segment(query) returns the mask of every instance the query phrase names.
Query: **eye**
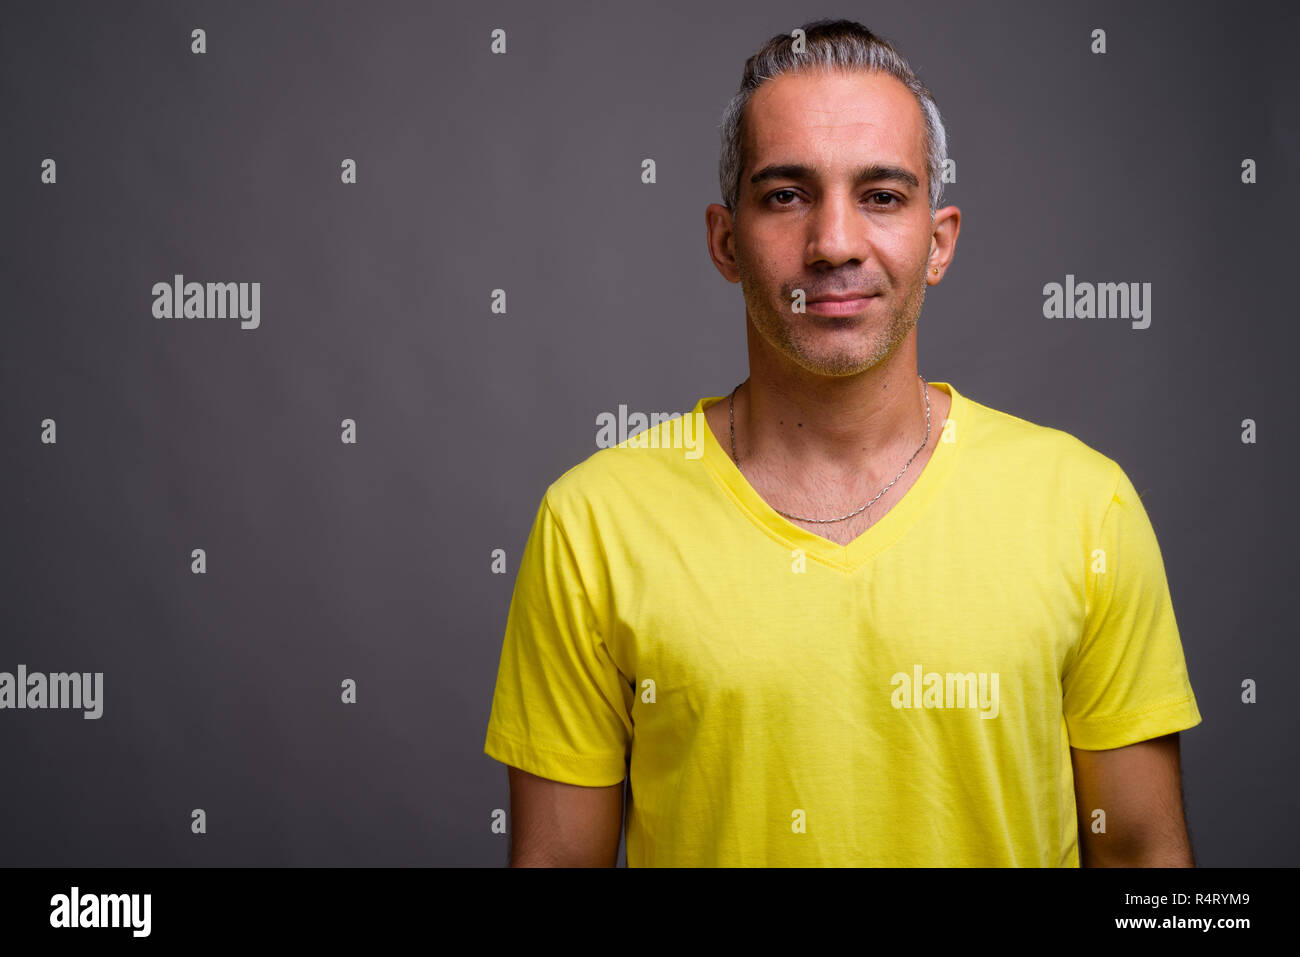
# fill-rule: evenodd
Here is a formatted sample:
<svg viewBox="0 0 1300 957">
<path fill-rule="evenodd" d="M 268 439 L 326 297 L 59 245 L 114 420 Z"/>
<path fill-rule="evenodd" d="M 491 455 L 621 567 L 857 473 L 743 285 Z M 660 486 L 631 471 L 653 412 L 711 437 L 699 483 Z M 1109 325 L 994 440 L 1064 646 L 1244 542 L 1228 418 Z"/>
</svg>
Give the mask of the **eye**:
<svg viewBox="0 0 1300 957">
<path fill-rule="evenodd" d="M 767 196 L 766 200 L 770 204 L 774 202 L 779 207 L 792 206 L 793 199 L 797 198 L 797 192 L 792 189 L 786 188 L 775 191 Z M 899 204 L 899 198 L 890 192 L 878 191 L 868 195 L 874 200 L 878 200 L 876 205 L 886 207 Z M 777 198 L 784 196 L 791 197 L 790 201 L 783 201 Z"/>
</svg>

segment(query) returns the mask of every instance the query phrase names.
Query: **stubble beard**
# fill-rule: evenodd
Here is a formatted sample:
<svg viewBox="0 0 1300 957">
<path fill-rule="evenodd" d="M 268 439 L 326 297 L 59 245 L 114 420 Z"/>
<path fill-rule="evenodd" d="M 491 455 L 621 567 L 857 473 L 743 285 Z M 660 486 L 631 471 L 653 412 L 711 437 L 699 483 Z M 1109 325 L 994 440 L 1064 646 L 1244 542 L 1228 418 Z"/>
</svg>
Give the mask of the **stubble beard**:
<svg viewBox="0 0 1300 957">
<path fill-rule="evenodd" d="M 779 282 L 769 283 L 738 259 L 737 266 L 748 315 L 758 332 L 769 345 L 807 371 L 821 376 L 851 376 L 868 370 L 887 360 L 917 324 L 923 306 L 926 290 L 924 267 L 907 291 L 906 298 L 886 315 L 878 302 L 868 307 L 869 316 L 840 320 L 791 311 L 791 297 L 771 299 L 768 289 Z M 825 340 L 837 328 L 854 327 L 851 345 L 827 346 Z"/>
</svg>

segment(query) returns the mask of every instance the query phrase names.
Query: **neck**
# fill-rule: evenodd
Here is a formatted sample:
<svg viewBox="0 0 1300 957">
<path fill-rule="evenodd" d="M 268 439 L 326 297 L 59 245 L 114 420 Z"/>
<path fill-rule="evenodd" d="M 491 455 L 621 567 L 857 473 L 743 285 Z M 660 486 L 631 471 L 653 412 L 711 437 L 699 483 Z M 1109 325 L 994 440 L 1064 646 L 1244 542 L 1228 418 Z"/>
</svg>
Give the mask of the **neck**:
<svg viewBox="0 0 1300 957">
<path fill-rule="evenodd" d="M 910 334 L 889 359 L 859 374 L 832 377 L 815 375 L 787 361 L 779 363 L 759 360 L 766 352 L 751 348 L 751 375 L 735 394 L 736 447 L 743 463 L 747 460 L 763 463 L 764 468 L 832 478 L 887 479 L 912 455 L 925 437 L 926 399 L 916 366 L 915 337 Z M 937 424 L 932 411 L 930 440 L 933 444 Z"/>
</svg>

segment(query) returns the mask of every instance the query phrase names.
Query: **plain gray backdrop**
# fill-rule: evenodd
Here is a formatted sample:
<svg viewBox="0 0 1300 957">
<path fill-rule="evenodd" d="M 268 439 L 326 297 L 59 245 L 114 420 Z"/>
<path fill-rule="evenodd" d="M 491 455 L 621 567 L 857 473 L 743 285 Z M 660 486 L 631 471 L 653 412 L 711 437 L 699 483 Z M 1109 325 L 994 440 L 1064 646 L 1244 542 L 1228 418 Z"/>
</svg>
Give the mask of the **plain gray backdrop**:
<svg viewBox="0 0 1300 957">
<path fill-rule="evenodd" d="M 11 865 L 502 865 L 509 837 L 490 831 L 493 810 L 508 808 L 505 768 L 481 752 L 517 560 L 546 485 L 593 451 L 601 411 L 688 411 L 701 395 L 723 395 L 747 375 L 741 290 L 720 277 L 705 252 L 704 207 L 718 200 L 719 121 L 746 59 L 766 38 L 822 16 L 855 18 L 896 44 L 937 97 L 958 171 L 944 198 L 964 213 L 954 263 L 926 303 L 919 330 L 919 371 L 985 404 L 1071 433 L 1122 464 L 1141 494 L 1160 541 L 1202 724 L 1182 735 L 1187 812 L 1201 865 L 1295 865 L 1296 615 L 1294 406 L 1298 89 L 1290 61 L 1298 18 L 1281 3 L 1003 3 L 815 4 L 728 2 L 438 4 L 384 3 L 6 3 L 0 16 L 0 293 L 3 297 L 0 670 L 104 672 L 104 717 L 90 722 L 74 711 L 0 711 L 0 863 Z M 153 318 L 151 286 L 179 272 L 188 280 L 261 282 L 261 325 Z M 1151 282 L 1152 324 L 1043 318 L 1043 286 L 1070 273 L 1082 281 Z M 208 574 L 190 574 L 191 549 L 206 549 Z M 340 443 L 342 419 L 357 420 L 357 445 Z M 507 54 L 489 52 L 492 29 L 507 31 Z M 508 574 L 490 573 L 494 548 L 508 553 Z M 207 53 L 190 53 L 193 28 L 207 30 Z M 57 421 L 57 445 L 39 441 L 44 418 Z M 357 681 L 357 704 L 339 702 L 343 679 Z M 358 162 L 357 185 L 339 182 L 346 158 Z M 1243 159 L 1258 163 L 1258 184 L 1241 183 Z M 45 158 L 57 161 L 57 185 L 40 183 Z M 495 288 L 507 290 L 507 314 L 488 309 Z M 1258 704 L 1240 702 L 1246 678 L 1258 681 Z M 207 834 L 190 833 L 194 808 L 207 812 Z M 1095 28 L 1106 30 L 1108 53 L 1089 52 Z M 1244 418 L 1258 422 L 1258 443 L 1242 444 Z M 656 160 L 657 183 L 640 182 L 645 157 Z"/>
</svg>

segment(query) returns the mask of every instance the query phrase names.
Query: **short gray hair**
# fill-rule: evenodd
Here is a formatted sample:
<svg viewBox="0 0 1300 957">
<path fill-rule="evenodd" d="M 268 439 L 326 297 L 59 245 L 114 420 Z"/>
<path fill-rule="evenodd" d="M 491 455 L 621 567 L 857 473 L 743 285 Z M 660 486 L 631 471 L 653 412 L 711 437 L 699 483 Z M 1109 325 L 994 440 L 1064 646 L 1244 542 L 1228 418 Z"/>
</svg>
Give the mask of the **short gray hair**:
<svg viewBox="0 0 1300 957">
<path fill-rule="evenodd" d="M 881 72 L 895 77 L 913 93 L 921 108 L 924 125 L 923 145 L 927 164 L 930 215 L 937 211 L 942 195 L 942 169 L 947 156 L 947 137 L 934 97 L 890 43 L 855 21 L 823 19 L 803 24 L 806 46 L 803 52 L 793 52 L 793 37 L 784 33 L 773 36 L 746 62 L 740 87 L 727 106 L 722 120 L 722 146 L 719 163 L 719 178 L 724 205 L 735 215 L 739 202 L 740 178 L 744 165 L 744 118 L 746 105 L 757 88 L 763 83 L 785 73 L 795 73 L 808 70 Z"/>
</svg>

